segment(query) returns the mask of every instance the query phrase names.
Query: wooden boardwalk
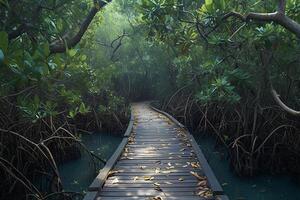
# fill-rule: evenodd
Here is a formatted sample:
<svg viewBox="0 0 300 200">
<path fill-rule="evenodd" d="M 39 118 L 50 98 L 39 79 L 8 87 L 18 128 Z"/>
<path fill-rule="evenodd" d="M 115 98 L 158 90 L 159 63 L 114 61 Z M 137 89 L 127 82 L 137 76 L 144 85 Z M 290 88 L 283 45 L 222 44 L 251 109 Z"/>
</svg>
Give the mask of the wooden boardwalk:
<svg viewBox="0 0 300 200">
<path fill-rule="evenodd" d="M 160 200 L 164 199 L 185 200 L 203 199 L 228 200 L 227 196 L 224 195 L 222 189 L 193 137 L 181 124 L 168 114 L 158 110 L 155 110 L 145 103 L 132 104 L 132 116 L 127 130 L 121 143 L 116 151 L 96 178 L 89 188 L 89 191 L 83 200 L 124 200 L 135 199 Z"/>
</svg>

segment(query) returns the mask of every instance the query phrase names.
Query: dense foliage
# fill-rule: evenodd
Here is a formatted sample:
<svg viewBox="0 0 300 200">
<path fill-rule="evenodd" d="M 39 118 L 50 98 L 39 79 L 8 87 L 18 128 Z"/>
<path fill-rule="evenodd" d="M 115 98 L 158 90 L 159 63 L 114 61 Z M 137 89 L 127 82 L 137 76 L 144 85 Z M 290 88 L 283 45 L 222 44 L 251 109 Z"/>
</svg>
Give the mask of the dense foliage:
<svg viewBox="0 0 300 200">
<path fill-rule="evenodd" d="M 41 198 L 46 196 L 45 192 L 61 192 L 62 189 L 57 163 L 65 160 L 77 158 L 78 154 L 78 148 L 85 149 L 80 143 L 79 133 L 90 133 L 87 131 L 104 130 L 119 131 L 124 129 L 127 122 L 128 114 L 127 103 L 114 89 L 114 84 L 113 80 L 116 76 L 114 68 L 107 64 L 93 63 L 93 57 L 89 56 L 88 48 L 94 44 L 90 42 L 95 36 L 95 30 L 101 22 L 102 13 L 96 16 L 93 23 L 85 33 L 80 43 L 72 48 L 67 41 L 80 29 L 78 25 L 90 12 L 89 10 L 98 9 L 99 4 L 91 1 L 74 1 L 64 0 L 62 1 L 0 1 L 0 63 L 0 141 L 0 173 L 1 179 L 0 186 L 1 190 L 0 199 Z M 56 44 L 63 41 L 66 52 L 58 53 L 53 50 Z M 59 193 L 50 198 L 65 194 Z M 26 196 L 26 194 L 34 194 L 34 196 Z"/>
<path fill-rule="evenodd" d="M 300 6 L 297 0 L 260 0 L 210 0 L 200 1 L 186 0 L 92 1 L 52 0 L 34 1 L 0 0 L 0 175 L 2 179 L 0 186 L 1 192 L 0 197 L 39 199 L 43 197 L 53 198 L 75 194 L 61 192 L 63 188 L 60 183 L 57 162 L 74 157 L 80 144 L 79 133 L 103 129 L 120 130 L 125 129 L 128 116 L 128 102 L 135 101 L 158 99 L 162 108 L 175 115 L 193 130 L 204 130 L 216 136 L 218 142 L 227 148 L 234 171 L 242 175 L 251 175 L 260 171 L 298 173 L 300 168 L 299 129 L 299 75 L 300 53 L 299 36 Z M 14 196 L 14 191 L 22 192 L 23 196 Z M 40 182 L 41 177 L 46 177 L 47 183 Z M 47 196 L 50 192 L 58 192 L 53 195 Z"/>
<path fill-rule="evenodd" d="M 299 61 L 300 56 L 299 35 L 300 7 L 296 0 L 282 1 L 245 1 L 207 0 L 202 3 L 194 1 L 154 0 L 152 1 L 141 1 L 137 9 L 142 14 L 137 17 L 137 23 L 148 27 L 148 37 L 153 40 L 165 45 L 174 51 L 170 75 L 175 79 L 176 87 L 172 95 L 165 96 L 164 108 L 179 116 L 183 116 L 182 120 L 194 128 L 207 129 L 216 134 L 219 140 L 228 148 L 233 166 L 237 173 L 251 175 L 259 170 L 266 169 L 276 172 L 283 170 L 287 172 L 298 173 L 299 169 L 299 124 L 297 119 L 299 112 L 292 108 L 299 108 Z M 293 23 L 294 27 L 289 27 L 282 19 Z"/>
</svg>

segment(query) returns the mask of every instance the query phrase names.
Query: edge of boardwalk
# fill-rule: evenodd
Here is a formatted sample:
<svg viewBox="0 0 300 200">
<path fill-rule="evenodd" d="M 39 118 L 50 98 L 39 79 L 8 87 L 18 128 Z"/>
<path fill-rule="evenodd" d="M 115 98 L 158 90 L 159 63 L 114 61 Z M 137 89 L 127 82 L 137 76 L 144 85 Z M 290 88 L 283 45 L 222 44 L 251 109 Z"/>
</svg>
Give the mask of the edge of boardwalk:
<svg viewBox="0 0 300 200">
<path fill-rule="evenodd" d="M 134 113 L 131 107 L 131 117 L 126 131 L 121 142 L 116 150 L 104 167 L 97 176 L 89 187 L 87 192 L 83 200 L 94 200 L 101 191 L 109 173 L 113 168 L 117 162 L 129 140 L 128 138 L 131 134 L 133 128 L 134 118 Z M 208 163 L 201 150 L 196 142 L 194 138 L 189 132 L 182 124 L 169 114 L 156 108 L 149 104 L 148 103 L 149 108 L 153 109 L 155 111 L 164 115 L 170 119 L 174 123 L 185 131 L 190 139 L 191 144 L 203 169 L 204 173 L 208 180 L 210 186 L 214 193 L 216 200 L 229 200 L 229 198 L 225 195 L 223 190 Z"/>
<path fill-rule="evenodd" d="M 88 191 L 85 196 L 83 200 L 94 200 L 97 196 L 97 195 L 101 190 L 103 186 L 104 185 L 110 171 L 111 171 L 121 155 L 124 149 L 128 142 L 128 138 L 131 134 L 133 128 L 134 118 L 134 113 L 131 106 L 131 115 L 129 123 L 125 133 L 124 132 L 123 138 L 121 142 L 118 147 L 114 153 L 106 163 L 104 167 L 102 168 L 97 176 L 92 183 L 88 188 Z"/>
<path fill-rule="evenodd" d="M 215 175 L 207 161 L 202 151 L 197 143 L 194 138 L 192 134 L 187 130 L 185 126 L 168 113 L 163 111 L 156 108 L 150 104 L 149 103 L 149 107 L 155 111 L 164 115 L 167 117 L 174 123 L 185 131 L 189 138 L 192 146 L 202 167 L 202 169 L 204 173 L 208 180 L 209 185 L 217 199 L 224 200 L 229 200 L 229 199 L 224 193 L 223 189 L 217 179 Z"/>
</svg>

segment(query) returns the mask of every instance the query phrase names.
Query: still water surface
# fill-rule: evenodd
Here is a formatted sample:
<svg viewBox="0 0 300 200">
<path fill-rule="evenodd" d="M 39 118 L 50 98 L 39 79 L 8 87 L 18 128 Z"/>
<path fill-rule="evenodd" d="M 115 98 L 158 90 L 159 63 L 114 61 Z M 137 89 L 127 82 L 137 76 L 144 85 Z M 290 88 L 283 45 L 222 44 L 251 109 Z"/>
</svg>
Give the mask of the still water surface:
<svg viewBox="0 0 300 200">
<path fill-rule="evenodd" d="M 194 134 L 194 136 L 219 181 L 223 186 L 225 192 L 231 200 L 300 200 L 300 184 L 293 181 L 291 177 L 285 176 L 278 176 L 264 175 L 258 176 L 251 178 L 243 178 L 236 176 L 230 168 L 228 161 L 224 155 L 214 148 L 214 139 L 210 138 L 206 136 L 199 136 L 199 134 Z"/>
<path fill-rule="evenodd" d="M 292 180 L 290 177 L 284 176 L 268 176 L 270 175 L 259 176 L 252 178 L 242 178 L 235 175 L 230 169 L 229 164 L 224 155 L 223 155 L 214 148 L 214 139 L 207 137 L 200 137 L 199 134 L 194 134 L 196 140 L 200 146 L 208 161 L 227 194 L 231 200 L 300 200 L 300 185 Z M 87 190 L 87 188 L 96 176 L 97 169 L 93 167 L 87 154 L 83 154 L 81 158 L 79 159 L 68 162 L 59 167 L 65 191 L 71 191 L 82 192 Z M 114 152 L 121 141 L 122 137 L 109 134 L 94 134 L 92 135 L 84 135 L 82 139 L 85 145 L 92 151 L 103 158 L 108 159 Z"/>
<path fill-rule="evenodd" d="M 98 166 L 100 169 L 95 169 L 94 165 L 92 164 L 90 156 L 86 153 L 83 152 L 81 158 L 67 162 L 63 164 L 59 167 L 60 174 L 62 177 L 63 186 L 65 191 L 72 191 L 81 192 L 86 191 L 89 186 L 96 176 L 103 165 Z M 114 152 L 118 146 L 122 139 L 122 137 L 106 133 L 102 133 L 100 134 L 82 135 L 81 139 L 88 149 L 97 155 L 104 159 L 108 160 Z"/>
</svg>

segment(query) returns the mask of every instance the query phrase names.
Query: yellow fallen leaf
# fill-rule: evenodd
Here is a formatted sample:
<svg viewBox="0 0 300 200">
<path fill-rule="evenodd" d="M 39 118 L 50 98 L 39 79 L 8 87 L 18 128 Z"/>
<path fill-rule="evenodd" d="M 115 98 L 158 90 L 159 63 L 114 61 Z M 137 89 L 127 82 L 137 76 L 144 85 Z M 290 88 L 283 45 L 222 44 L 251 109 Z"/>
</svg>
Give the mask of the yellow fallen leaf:
<svg viewBox="0 0 300 200">
<path fill-rule="evenodd" d="M 118 178 L 114 178 L 116 179 L 113 179 L 112 184 L 115 184 L 119 182 Z"/>
<path fill-rule="evenodd" d="M 154 177 L 148 176 L 144 176 L 144 180 L 146 181 L 150 181 L 154 179 Z"/>
<path fill-rule="evenodd" d="M 202 186 L 207 186 L 207 181 L 205 180 L 198 182 L 199 183 L 196 185 L 201 186 L 204 187 Z"/>
<path fill-rule="evenodd" d="M 118 173 L 124 172 L 124 170 L 112 170 L 114 171 L 110 171 L 108 174 L 108 177 L 110 177 Z"/>
<path fill-rule="evenodd" d="M 183 177 L 181 177 L 177 180 L 181 181 L 184 181 Z"/>
<path fill-rule="evenodd" d="M 199 162 L 191 162 L 191 166 L 194 168 L 199 168 L 200 166 Z"/>
<path fill-rule="evenodd" d="M 201 176 L 196 172 L 191 171 L 190 173 L 194 176 L 199 180 L 205 180 L 206 178 Z"/>
<path fill-rule="evenodd" d="M 160 186 L 161 185 L 157 182 L 156 182 L 152 185 L 156 186 Z"/>
</svg>

